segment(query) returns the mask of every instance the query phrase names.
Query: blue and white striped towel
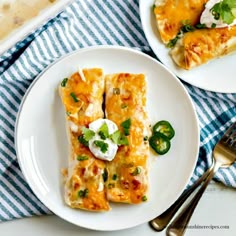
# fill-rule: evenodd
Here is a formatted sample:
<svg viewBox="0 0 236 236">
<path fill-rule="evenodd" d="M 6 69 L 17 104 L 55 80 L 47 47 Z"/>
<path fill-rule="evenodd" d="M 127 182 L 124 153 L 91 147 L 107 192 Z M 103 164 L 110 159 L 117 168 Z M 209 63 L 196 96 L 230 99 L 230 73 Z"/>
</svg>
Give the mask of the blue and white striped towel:
<svg viewBox="0 0 236 236">
<path fill-rule="evenodd" d="M 14 129 L 16 117 L 22 97 L 30 84 L 37 75 L 46 67 L 58 58 L 65 54 L 80 48 L 96 45 L 121 45 L 129 47 L 137 48 L 149 54 L 153 54 L 145 38 L 140 21 L 138 0 L 77 0 L 67 7 L 64 12 L 60 14 L 34 33 L 8 51 L 0 57 L 0 221 L 4 221 L 12 219 L 35 215 L 49 214 L 50 212 L 34 195 L 25 181 L 17 162 L 14 144 Z M 223 134 L 227 127 L 236 120 L 236 94 L 224 94 L 208 92 L 186 84 L 185 85 L 195 104 L 199 118 L 201 131 L 201 144 L 200 153 L 196 168 L 191 180 L 190 184 L 200 177 L 208 167 L 211 162 L 211 158 L 212 148 Z M 236 187 L 236 164 L 230 168 L 218 171 L 215 179 L 229 186 Z"/>
</svg>

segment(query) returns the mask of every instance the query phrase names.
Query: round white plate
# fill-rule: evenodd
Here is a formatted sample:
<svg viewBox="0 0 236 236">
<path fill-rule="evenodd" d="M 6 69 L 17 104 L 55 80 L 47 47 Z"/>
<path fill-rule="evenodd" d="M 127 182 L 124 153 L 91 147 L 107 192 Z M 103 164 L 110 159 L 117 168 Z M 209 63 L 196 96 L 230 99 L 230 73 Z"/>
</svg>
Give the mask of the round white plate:
<svg viewBox="0 0 236 236">
<path fill-rule="evenodd" d="M 228 55 L 218 59 L 213 60 L 208 63 L 192 69 L 190 70 L 185 70 L 178 67 L 172 60 L 169 54 L 169 50 L 162 42 L 159 35 L 156 24 L 155 19 L 153 12 L 153 8 L 154 0 L 140 0 L 139 4 L 140 10 L 140 15 L 144 32 L 149 43 L 154 52 L 160 61 L 176 75 L 181 79 L 188 83 L 203 89 L 216 92 L 229 93 L 236 93 L 235 70 L 236 54 Z"/>
<path fill-rule="evenodd" d="M 77 51 L 61 59 L 46 69 L 33 83 L 24 97 L 17 119 L 15 140 L 18 159 L 24 175 L 33 191 L 42 202 L 55 214 L 68 221 L 82 227 L 98 230 L 117 230 L 132 227 L 145 222 L 160 214 L 170 206 L 178 197 L 187 185 L 195 166 L 198 154 L 199 142 L 199 132 L 197 118 L 191 99 L 179 80 L 162 65 L 150 57 L 140 52 L 122 47 L 100 46 Z M 81 210 L 72 209 L 65 205 L 63 197 L 63 183 L 60 169 L 67 167 L 67 153 L 68 147 L 65 128 L 64 111 L 57 89 L 62 79 L 69 76 L 79 68 L 102 67 L 105 73 L 127 72 L 132 73 L 145 73 L 148 81 L 147 107 L 152 124 L 163 119 L 170 121 L 176 131 L 176 135 L 173 139 L 171 149 L 165 156 L 150 156 L 150 195 L 148 201 L 140 205 L 112 204 L 113 209 L 109 212 L 103 213 L 88 212 Z"/>
</svg>

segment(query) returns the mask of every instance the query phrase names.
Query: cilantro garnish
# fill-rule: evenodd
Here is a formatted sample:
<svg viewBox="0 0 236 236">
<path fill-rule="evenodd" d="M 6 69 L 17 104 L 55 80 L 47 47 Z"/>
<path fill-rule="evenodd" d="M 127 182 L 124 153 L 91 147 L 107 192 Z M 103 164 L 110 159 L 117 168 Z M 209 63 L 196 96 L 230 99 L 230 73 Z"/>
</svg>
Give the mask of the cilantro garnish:
<svg viewBox="0 0 236 236">
<path fill-rule="evenodd" d="M 116 131 L 110 135 L 111 140 L 118 145 L 127 145 L 129 144 L 128 141 L 127 137 L 118 130 Z"/>
<path fill-rule="evenodd" d="M 85 127 L 83 127 L 82 130 L 83 136 L 86 141 L 88 141 L 93 138 L 93 137 L 95 134 L 95 132 Z"/>
<path fill-rule="evenodd" d="M 231 24 L 234 20 L 236 17 L 235 11 L 236 7 L 236 1 L 234 0 L 222 0 L 214 5 L 210 10 L 215 19 L 217 20 L 221 19 L 224 23 L 229 24 Z"/>
<path fill-rule="evenodd" d="M 127 137 L 123 134 L 121 134 L 119 140 L 118 145 L 129 145 L 129 143 Z"/>
<path fill-rule="evenodd" d="M 92 143 L 94 143 L 94 145 L 100 148 L 101 152 L 105 153 L 108 149 L 108 144 L 105 142 L 100 140 L 96 140 Z"/>
<path fill-rule="evenodd" d="M 121 123 L 121 125 L 123 128 L 123 129 L 125 136 L 128 136 L 130 133 L 131 119 L 130 118 Z"/>
<path fill-rule="evenodd" d="M 87 147 L 89 146 L 88 141 L 85 140 L 83 135 L 79 135 L 81 136 L 78 136 L 78 141 L 82 144 Z"/>
<path fill-rule="evenodd" d="M 115 143 L 118 144 L 119 142 L 120 136 L 121 134 L 119 130 L 116 131 L 110 135 L 111 140 Z"/>
<path fill-rule="evenodd" d="M 109 137 L 108 127 L 105 121 L 102 126 L 100 128 L 98 132 L 98 133 L 102 140 L 103 139 L 104 140 Z"/>
<path fill-rule="evenodd" d="M 85 146 L 88 146 L 88 143 L 91 138 L 93 138 L 93 137 L 95 134 L 95 132 L 85 127 L 83 127 L 82 130 L 82 136 L 81 134 L 78 138 L 78 141 Z"/>
</svg>

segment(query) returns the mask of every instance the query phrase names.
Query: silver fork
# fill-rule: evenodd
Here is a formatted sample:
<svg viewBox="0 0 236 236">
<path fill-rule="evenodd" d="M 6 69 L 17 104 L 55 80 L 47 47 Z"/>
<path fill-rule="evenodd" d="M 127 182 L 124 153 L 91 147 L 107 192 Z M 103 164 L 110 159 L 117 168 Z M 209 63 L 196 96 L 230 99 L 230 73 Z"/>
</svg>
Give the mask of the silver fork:
<svg viewBox="0 0 236 236">
<path fill-rule="evenodd" d="M 214 166 L 212 170 L 201 187 L 196 194 L 181 212 L 175 219 L 167 228 L 167 236 L 179 236 L 184 235 L 186 227 L 187 226 L 192 215 L 201 197 L 209 183 L 212 179 L 214 175 L 220 167 L 224 168 L 228 167 L 236 161 L 236 123 L 235 121 L 226 132 L 221 139 L 216 145 L 213 151 L 213 158 Z"/>
</svg>

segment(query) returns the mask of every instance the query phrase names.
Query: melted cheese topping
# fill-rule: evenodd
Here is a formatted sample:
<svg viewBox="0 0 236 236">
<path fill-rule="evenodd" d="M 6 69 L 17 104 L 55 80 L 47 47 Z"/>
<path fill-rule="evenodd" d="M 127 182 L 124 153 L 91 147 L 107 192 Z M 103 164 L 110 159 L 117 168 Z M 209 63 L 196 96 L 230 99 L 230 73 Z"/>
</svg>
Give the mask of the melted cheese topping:
<svg viewBox="0 0 236 236">
<path fill-rule="evenodd" d="M 182 39 L 178 41 L 176 45 L 171 52 L 171 54 L 176 64 L 185 69 L 190 69 L 196 66 L 206 63 L 212 59 L 220 57 L 228 54 L 236 50 L 236 26 L 232 26 L 234 27 L 227 28 L 207 29 L 197 30 L 193 32 L 189 32 L 185 34 Z"/>
<path fill-rule="evenodd" d="M 189 21 L 193 25 L 199 22 L 200 17 L 202 12 L 204 8 L 204 4 L 208 1 L 206 0 L 156 0 L 155 4 L 154 13 L 156 17 L 157 25 L 161 38 L 164 43 L 168 43 L 171 39 L 175 38 L 183 24 L 183 21 Z"/>
<path fill-rule="evenodd" d="M 150 133 L 149 126 L 149 122 L 146 110 L 146 83 L 145 76 L 142 74 L 134 75 L 136 74 L 117 74 L 106 76 L 105 82 L 106 82 L 106 117 L 116 123 L 120 130 L 122 130 L 121 123 L 130 118 L 131 122 L 130 133 L 127 137 L 129 142 L 129 146 L 120 146 L 114 160 L 106 165 L 109 175 L 107 183 L 107 191 L 108 199 L 115 202 L 138 203 L 142 202 L 142 197 L 147 194 L 148 186 L 148 169 L 149 143 L 144 141 L 144 136 Z M 132 174 L 138 167 L 141 171 L 137 176 Z M 120 93 L 114 93 L 114 89 L 118 90 Z M 117 175 L 117 179 L 113 179 L 113 175 Z"/>
<path fill-rule="evenodd" d="M 67 114 L 67 121 L 69 129 L 70 156 L 69 161 L 68 176 L 65 185 L 65 200 L 68 205 L 73 208 L 78 208 L 93 211 L 106 211 L 110 209 L 106 195 L 106 191 L 104 187 L 104 183 L 102 174 L 105 167 L 105 162 L 94 157 L 94 155 L 90 152 L 89 148 L 85 146 L 78 141 L 78 136 L 82 135 L 82 127 L 87 126 L 92 122 L 104 116 L 102 109 L 103 96 L 104 90 L 104 80 L 103 71 L 100 69 L 84 69 L 83 71 L 84 78 L 82 78 L 78 72 L 74 74 L 69 78 L 64 87 L 60 86 L 60 95 Z M 92 104 L 96 104 L 93 109 L 89 108 Z M 83 196 L 84 191 L 87 191 L 86 196 Z M 85 159 L 80 161 L 81 157 Z"/>
</svg>

